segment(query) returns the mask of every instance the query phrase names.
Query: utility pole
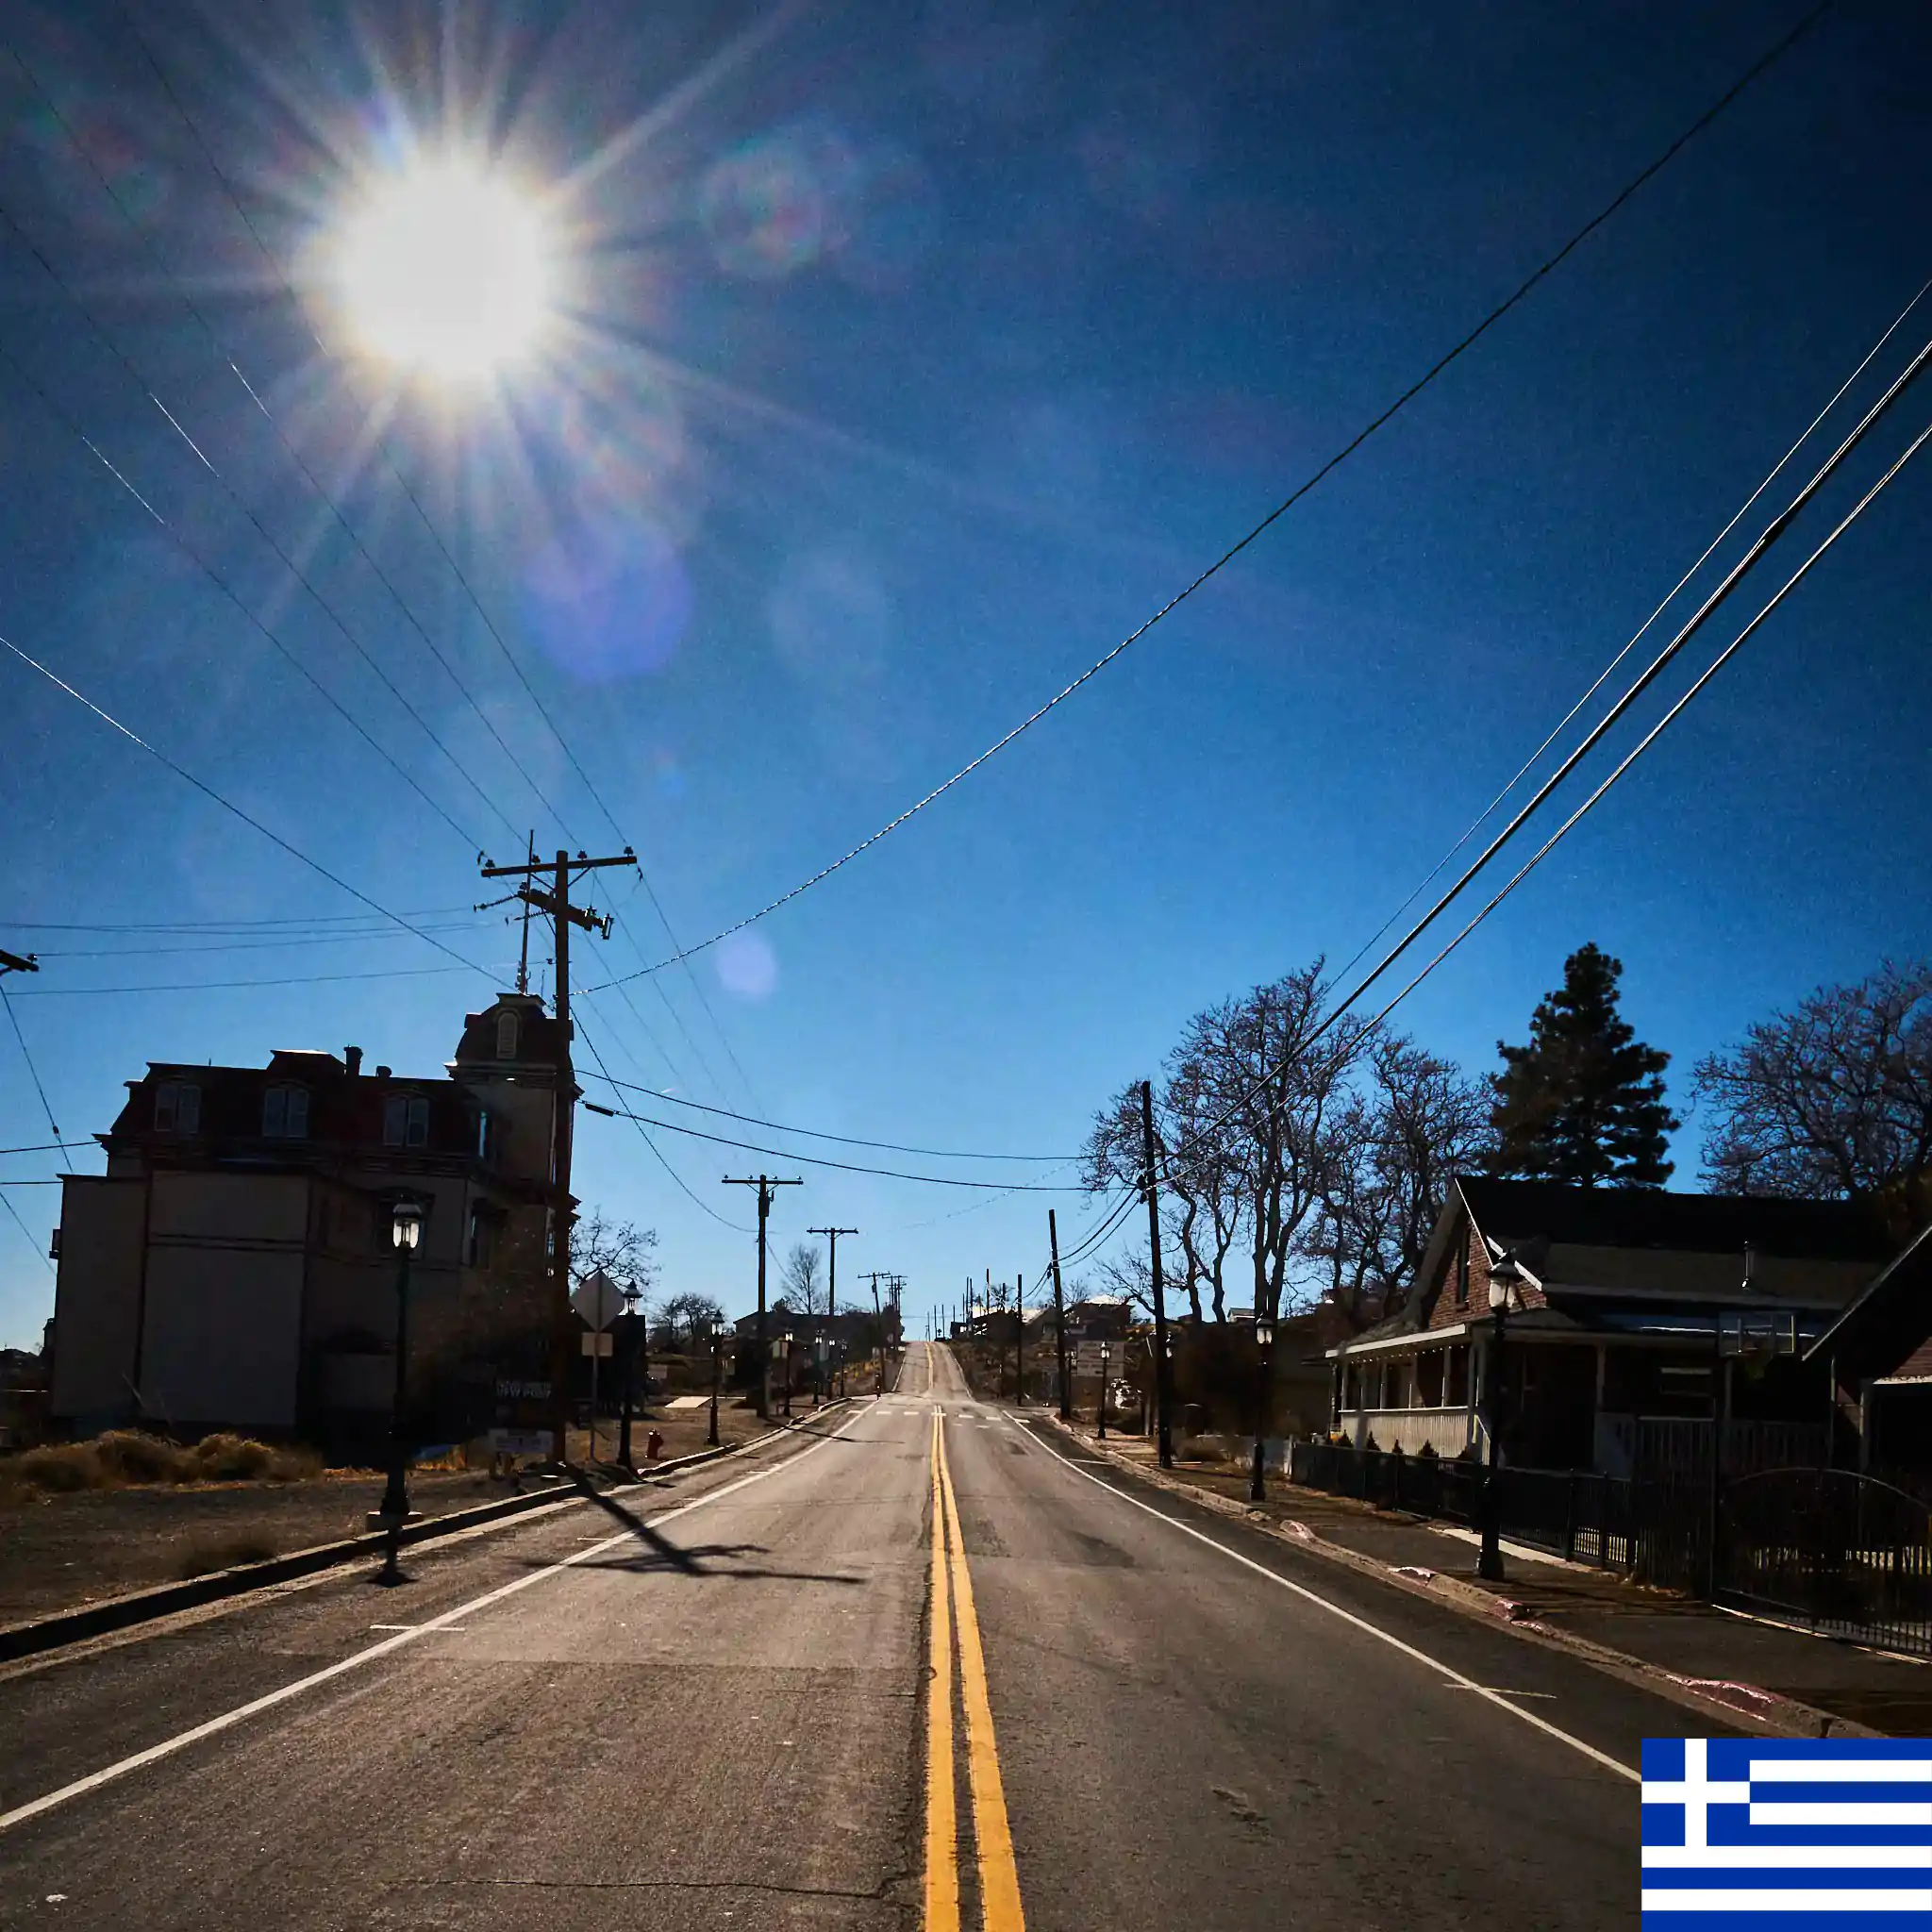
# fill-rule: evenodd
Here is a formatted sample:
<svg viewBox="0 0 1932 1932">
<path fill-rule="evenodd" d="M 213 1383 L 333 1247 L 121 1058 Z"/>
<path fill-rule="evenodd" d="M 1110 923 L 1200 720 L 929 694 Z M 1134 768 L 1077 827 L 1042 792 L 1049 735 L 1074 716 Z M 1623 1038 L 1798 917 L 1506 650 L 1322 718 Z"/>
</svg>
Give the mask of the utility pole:
<svg viewBox="0 0 1932 1932">
<path fill-rule="evenodd" d="M 1055 1211 L 1048 1208 L 1051 1264 L 1054 1288 L 1058 1354 L 1058 1410 L 1061 1421 L 1072 1421 L 1066 1338 L 1064 1324 L 1064 1305 Z"/>
<path fill-rule="evenodd" d="M 1159 1467 L 1172 1469 L 1174 1460 L 1171 1426 L 1172 1392 L 1171 1365 L 1168 1357 L 1160 1237 L 1158 1178 L 1150 1081 L 1142 1081 L 1141 1091 L 1143 1153 L 1143 1180 L 1150 1227 L 1152 1292 L 1155 1324 L 1155 1379 L 1158 1411 L 1158 1447 Z"/>
<path fill-rule="evenodd" d="M 38 972 L 40 968 L 35 955 L 21 956 L 0 948 L 0 974 L 10 972 Z"/>
<path fill-rule="evenodd" d="M 571 1055 L 569 934 L 572 924 L 608 939 L 613 923 L 570 902 L 571 873 L 636 864 L 635 854 L 627 848 L 622 856 L 591 858 L 580 852 L 573 860 L 567 850 L 558 850 L 549 891 L 536 886 L 534 877 L 545 868 L 532 858 L 520 866 L 481 865 L 482 877 L 522 876 L 515 897 L 553 919 L 556 986 L 554 1003 L 557 1030 L 555 1091 L 553 1101 L 551 1244 L 552 1303 L 551 1391 L 553 1457 L 560 1465 L 566 1460 L 575 1331 L 570 1299 L 570 1252 L 574 1201 L 571 1191 L 572 1131 L 575 1092 Z"/>
<path fill-rule="evenodd" d="M 1016 1404 L 1024 1406 L 1024 1269 L 1016 1277 L 1014 1297 L 1015 1307 L 1015 1343 Z"/>
<path fill-rule="evenodd" d="M 745 1177 L 723 1176 L 723 1184 L 755 1186 L 758 1190 L 758 1290 L 756 1343 L 759 1367 L 758 1412 L 761 1419 L 770 1415 L 770 1352 L 767 1329 L 767 1221 L 774 1199 L 774 1189 L 784 1185 L 802 1185 L 802 1178 L 780 1179 L 761 1174 Z M 787 1361 L 787 1389 L 789 1397 L 790 1365 Z"/>
<path fill-rule="evenodd" d="M 857 1236 L 860 1231 L 855 1228 L 829 1227 L 808 1227 L 806 1232 L 827 1236 L 830 1249 L 829 1257 L 826 1335 L 828 1347 L 833 1333 L 832 1324 L 836 1317 L 836 1267 L 837 1241 L 842 1235 Z"/>
</svg>

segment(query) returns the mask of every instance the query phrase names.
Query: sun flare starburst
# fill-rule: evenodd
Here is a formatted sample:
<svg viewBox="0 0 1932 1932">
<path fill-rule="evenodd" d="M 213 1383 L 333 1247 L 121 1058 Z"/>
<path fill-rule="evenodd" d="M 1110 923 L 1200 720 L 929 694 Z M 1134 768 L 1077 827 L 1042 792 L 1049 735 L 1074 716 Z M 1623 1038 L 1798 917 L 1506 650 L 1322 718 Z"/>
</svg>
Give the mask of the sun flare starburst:
<svg viewBox="0 0 1932 1932">
<path fill-rule="evenodd" d="M 468 159 L 422 160 L 379 183 L 343 225 L 338 242 L 336 274 L 346 314 L 358 342 L 368 353 L 428 375 L 465 382 L 499 375 L 529 356 L 553 316 L 554 260 L 541 211 L 510 183 Z"/>
</svg>

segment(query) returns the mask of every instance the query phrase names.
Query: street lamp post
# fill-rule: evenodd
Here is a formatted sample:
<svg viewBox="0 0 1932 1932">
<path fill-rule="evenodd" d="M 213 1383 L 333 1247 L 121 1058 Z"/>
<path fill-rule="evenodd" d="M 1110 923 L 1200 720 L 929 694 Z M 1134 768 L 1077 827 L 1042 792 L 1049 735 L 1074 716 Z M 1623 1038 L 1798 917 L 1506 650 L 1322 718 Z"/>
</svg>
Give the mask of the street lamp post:
<svg viewBox="0 0 1932 1932">
<path fill-rule="evenodd" d="M 1503 1355 L 1506 1339 L 1506 1322 L 1511 1286 L 1521 1279 L 1513 1253 L 1506 1253 L 1491 1265 L 1488 1294 L 1492 1324 L 1491 1352 L 1485 1374 L 1487 1452 L 1482 1491 L 1481 1530 L 1478 1574 L 1484 1580 L 1501 1582 L 1505 1576 L 1500 1548 L 1498 1479 Z"/>
<path fill-rule="evenodd" d="M 1107 1431 L 1107 1410 L 1109 1389 L 1110 1349 L 1107 1343 L 1103 1342 L 1100 1352 L 1102 1373 L 1098 1409 L 1098 1439 L 1105 1441 Z"/>
<path fill-rule="evenodd" d="M 637 1307 L 642 1293 L 633 1279 L 621 1292 L 625 1307 L 620 1319 L 625 1345 L 622 1377 L 620 1441 L 617 1459 L 619 1464 L 627 1469 L 632 1468 L 632 1427 L 638 1347 Z M 594 1433 L 595 1420 L 593 1411 L 592 1427 Z"/>
<path fill-rule="evenodd" d="M 1256 1393 L 1256 1431 L 1251 1477 L 1250 1497 L 1256 1503 L 1263 1502 L 1265 1495 L 1264 1468 L 1264 1442 L 1272 1404 L 1272 1349 L 1274 1339 L 1273 1322 L 1257 1310 L 1254 1325 L 1257 1355 L 1257 1376 Z"/>
<path fill-rule="evenodd" d="M 792 1330 L 788 1329 L 783 1332 L 781 1343 L 784 1373 L 783 1415 L 789 1420 L 791 1415 L 791 1383 L 792 1377 L 791 1364 L 793 1338 Z"/>
<path fill-rule="evenodd" d="M 724 1326 L 723 1321 L 714 1319 L 711 1324 L 711 1383 L 708 1446 L 716 1447 L 720 1445 L 719 1424 L 719 1408 L 723 1341 Z"/>
<path fill-rule="evenodd" d="M 408 1487 L 408 1453 L 406 1438 L 406 1410 L 408 1395 L 408 1297 L 411 1258 L 420 1242 L 425 1209 L 421 1202 L 404 1197 L 392 1203 L 391 1239 L 398 1257 L 396 1348 L 386 1488 L 376 1518 L 388 1533 L 382 1581 L 403 1581 L 399 1567 L 399 1533 L 411 1515 Z"/>
</svg>

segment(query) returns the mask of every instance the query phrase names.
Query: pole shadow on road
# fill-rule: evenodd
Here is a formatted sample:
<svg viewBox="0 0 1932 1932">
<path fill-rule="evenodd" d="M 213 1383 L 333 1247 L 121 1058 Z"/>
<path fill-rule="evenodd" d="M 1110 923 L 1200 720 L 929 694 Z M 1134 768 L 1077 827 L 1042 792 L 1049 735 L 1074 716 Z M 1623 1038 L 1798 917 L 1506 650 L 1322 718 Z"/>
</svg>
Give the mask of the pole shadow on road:
<svg viewBox="0 0 1932 1932">
<path fill-rule="evenodd" d="M 644 1574 L 667 1569 L 690 1576 L 722 1576 L 736 1580 L 782 1580 L 854 1584 L 863 1579 L 840 1574 L 736 1567 L 722 1571 L 708 1569 L 701 1559 L 766 1553 L 765 1546 L 750 1543 L 708 1545 L 688 1547 L 677 1545 L 616 1500 L 596 1491 L 587 1476 L 574 1471 L 574 1478 L 585 1498 L 624 1524 L 651 1554 L 586 1561 L 573 1567 L 624 1570 Z M 526 1559 L 526 1567 L 548 1567 L 542 1559 Z"/>
</svg>

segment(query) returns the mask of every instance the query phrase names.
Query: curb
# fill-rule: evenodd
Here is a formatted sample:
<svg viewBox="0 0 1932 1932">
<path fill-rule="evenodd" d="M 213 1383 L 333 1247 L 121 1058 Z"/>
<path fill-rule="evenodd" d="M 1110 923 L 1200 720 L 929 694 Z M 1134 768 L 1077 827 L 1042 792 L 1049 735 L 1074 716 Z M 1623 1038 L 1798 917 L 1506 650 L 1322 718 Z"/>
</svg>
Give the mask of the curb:
<svg viewBox="0 0 1932 1932">
<path fill-rule="evenodd" d="M 170 1584 L 156 1586 L 0 1628 L 0 1663 L 7 1663 L 337 1567 L 386 1550 L 389 1533 L 377 1530 Z M 416 1545 L 512 1519 L 583 1505 L 587 1499 L 575 1490 L 561 1487 L 477 1505 L 401 1528 L 396 1538 L 400 1546 Z M 608 1493 L 618 1494 L 655 1487 L 660 1478 L 761 1447 L 796 1429 L 801 1417 L 741 1445 L 703 1450 L 658 1465 L 635 1481 L 617 1485 Z"/>
<path fill-rule="evenodd" d="M 1323 1538 L 1301 1523 L 1277 1524 L 1243 1504 L 1155 1468 L 1147 1469 L 1063 1423 L 1049 1411 L 1044 1417 L 1057 1430 L 1128 1473 L 1314 1556 L 1433 1601 L 1518 1636 L 1565 1652 L 1585 1663 L 1700 1713 L 1745 1719 L 1775 1735 L 1807 1738 L 1842 1737 L 1880 1738 L 1889 1735 L 1821 1708 L 1749 1684 L 1691 1678 L 1526 1616 L 1522 1606 L 1441 1573 L 1388 1564 Z"/>
</svg>

